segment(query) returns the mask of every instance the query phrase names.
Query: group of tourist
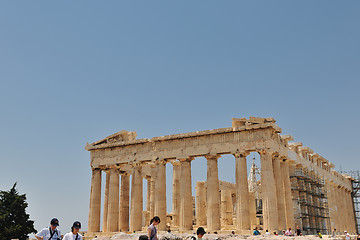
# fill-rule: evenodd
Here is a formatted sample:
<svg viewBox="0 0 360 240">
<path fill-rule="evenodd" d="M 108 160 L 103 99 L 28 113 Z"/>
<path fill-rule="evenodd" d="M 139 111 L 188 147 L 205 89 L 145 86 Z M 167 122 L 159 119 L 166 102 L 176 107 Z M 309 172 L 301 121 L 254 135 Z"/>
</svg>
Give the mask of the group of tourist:
<svg viewBox="0 0 360 240">
<path fill-rule="evenodd" d="M 301 229 L 297 225 L 295 232 L 293 233 L 291 228 L 285 231 L 284 229 L 282 232 L 284 237 L 285 236 L 303 236 Z M 351 240 L 351 238 L 348 232 L 346 231 L 344 231 L 345 240 Z M 256 226 L 253 232 L 253 235 L 262 235 Z M 331 236 L 328 236 L 335 238 L 336 236 L 336 230 L 335 228 L 332 232 Z M 266 230 L 264 235 L 267 236 L 271 235 L 269 231 L 267 230 Z M 321 232 L 318 232 L 317 234 L 319 238 L 322 238 L 322 236 Z M 359 234 L 356 239 L 356 240 L 360 240 L 360 234 Z M 277 236 L 279 235 L 275 232 L 274 231 L 273 235 Z"/>
<path fill-rule="evenodd" d="M 72 226 L 70 232 L 65 234 L 62 239 L 60 231 L 60 230 L 56 228 L 59 226 L 59 221 L 57 218 L 53 218 L 50 222 L 50 227 L 42 229 L 42 230 L 35 235 L 36 239 L 39 240 L 61 240 L 59 239 L 68 240 L 81 240 L 83 239 L 81 235 L 79 232 L 81 228 L 81 224 L 79 221 L 75 221 Z"/>
<path fill-rule="evenodd" d="M 59 229 L 56 228 L 59 226 L 59 221 L 57 218 L 53 218 L 50 222 L 50 227 L 43 229 L 35 235 L 37 240 L 83 240 L 82 236 L 79 232 L 81 228 L 81 224 L 79 221 L 75 221 L 72 226 L 70 232 L 66 234 L 62 237 Z M 139 240 L 145 240 L 143 239 L 152 240 L 158 240 L 157 233 L 157 225 L 161 222 L 160 217 L 156 216 L 151 219 L 150 224 L 147 230 L 149 234 L 140 236 Z M 302 232 L 298 225 L 294 233 L 290 227 L 287 231 L 283 230 L 282 232 L 284 236 L 302 236 Z M 190 239 L 195 240 L 202 239 L 206 232 L 203 227 L 199 227 L 196 232 L 197 236 Z M 256 226 L 253 232 L 253 235 L 262 235 Z M 344 232 L 345 240 L 351 240 L 349 233 L 346 231 Z M 331 237 L 336 237 L 336 229 L 333 229 Z M 267 229 L 264 235 L 267 236 L 271 235 Z M 323 238 L 320 232 L 318 234 L 319 238 Z M 358 235 L 356 240 L 360 240 L 360 235 Z M 275 231 L 272 235 L 278 235 Z M 231 234 L 236 234 L 233 230 Z"/>
<path fill-rule="evenodd" d="M 289 229 L 285 231 L 284 229 L 282 232 L 284 237 L 285 236 L 302 236 L 302 233 L 299 227 L 297 226 L 295 233 L 293 233 L 291 228 L 289 228 Z M 261 234 L 257 227 L 256 226 L 253 232 L 253 235 L 261 235 Z M 267 236 L 271 235 L 269 231 L 267 230 L 266 230 L 264 235 Z M 273 232 L 273 235 L 278 236 L 278 233 L 277 232 Z"/>
</svg>

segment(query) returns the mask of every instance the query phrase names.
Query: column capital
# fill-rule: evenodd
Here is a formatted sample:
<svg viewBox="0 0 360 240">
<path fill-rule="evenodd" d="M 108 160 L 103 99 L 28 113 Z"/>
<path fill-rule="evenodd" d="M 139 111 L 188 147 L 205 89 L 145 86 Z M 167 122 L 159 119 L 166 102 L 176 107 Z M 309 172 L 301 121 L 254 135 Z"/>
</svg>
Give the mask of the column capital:
<svg viewBox="0 0 360 240">
<path fill-rule="evenodd" d="M 139 167 L 145 164 L 141 162 L 130 162 L 127 164 L 133 167 Z"/>
<path fill-rule="evenodd" d="M 171 160 L 170 163 L 174 166 L 180 166 L 180 161 L 175 160 Z"/>
<path fill-rule="evenodd" d="M 93 173 L 94 172 L 98 171 L 102 171 L 104 169 L 98 168 L 92 168 Z"/>
<path fill-rule="evenodd" d="M 181 157 L 177 158 L 180 162 L 190 162 L 194 160 L 194 157 Z"/>
<path fill-rule="evenodd" d="M 207 160 L 212 159 L 217 159 L 221 157 L 221 155 L 219 154 L 209 154 L 204 156 Z"/>
<path fill-rule="evenodd" d="M 257 152 L 262 156 L 265 155 L 274 155 L 275 152 L 268 149 L 264 149 Z"/>
<path fill-rule="evenodd" d="M 168 162 L 164 159 L 158 159 L 154 162 L 155 164 L 156 165 L 163 164 L 164 165 Z"/>
<path fill-rule="evenodd" d="M 242 151 L 244 152 L 238 152 L 232 153 L 233 156 L 237 158 L 245 157 L 245 158 L 251 153 L 247 151 Z"/>
<path fill-rule="evenodd" d="M 119 173 L 120 175 L 129 176 L 131 175 L 129 172 L 119 169 Z"/>
</svg>

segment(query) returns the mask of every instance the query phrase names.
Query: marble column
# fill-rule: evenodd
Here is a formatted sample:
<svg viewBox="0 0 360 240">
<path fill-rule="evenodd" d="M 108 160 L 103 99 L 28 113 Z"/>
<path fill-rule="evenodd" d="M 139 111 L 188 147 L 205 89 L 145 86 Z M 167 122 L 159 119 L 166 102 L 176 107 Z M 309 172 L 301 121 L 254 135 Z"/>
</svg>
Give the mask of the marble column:
<svg viewBox="0 0 360 240">
<path fill-rule="evenodd" d="M 192 222 L 193 217 L 192 216 L 192 198 L 191 177 L 191 160 L 193 159 L 180 159 L 181 165 L 181 177 L 182 183 L 180 186 L 180 231 L 192 230 L 193 227 Z"/>
<path fill-rule="evenodd" d="M 155 215 L 155 194 L 156 176 L 157 172 L 156 169 L 156 165 L 154 164 L 149 164 L 150 166 L 151 177 L 150 196 L 150 219 L 152 219 Z"/>
<path fill-rule="evenodd" d="M 149 212 L 150 212 L 150 203 L 151 187 L 151 177 L 145 177 L 145 178 L 147 181 L 147 189 L 146 204 L 146 211 Z"/>
<path fill-rule="evenodd" d="M 233 225 L 233 206 L 232 201 L 231 190 L 221 190 L 221 226 L 224 226 Z"/>
<path fill-rule="evenodd" d="M 280 162 L 280 166 L 282 178 L 283 194 L 285 202 L 285 209 L 286 227 L 285 229 L 291 228 L 295 228 L 294 210 L 293 203 L 291 185 L 289 169 L 289 164 L 287 160 L 286 161 L 282 161 Z"/>
<path fill-rule="evenodd" d="M 109 189 L 110 175 L 109 171 L 105 171 L 106 173 L 105 193 L 104 198 L 103 218 L 103 222 L 102 229 L 103 232 L 107 232 L 107 227 L 108 209 L 108 203 Z"/>
<path fill-rule="evenodd" d="M 333 208 L 334 203 L 332 197 L 331 184 L 332 183 L 327 180 L 326 180 L 325 184 L 327 196 L 329 212 L 330 226 L 328 226 L 328 228 L 330 227 L 331 231 L 333 230 L 335 226 L 333 218 L 334 214 L 334 206 Z"/>
<path fill-rule="evenodd" d="M 219 189 L 218 168 L 217 161 L 220 156 L 214 155 L 216 156 L 206 156 L 207 162 L 207 231 L 215 231 L 220 230 L 221 226 L 220 225 L 220 198 Z"/>
<path fill-rule="evenodd" d="M 110 169 L 109 189 L 108 206 L 107 230 L 109 232 L 117 232 L 118 230 L 119 210 L 119 173 L 117 169 Z"/>
<path fill-rule="evenodd" d="M 257 225 L 256 208 L 255 196 L 255 192 L 249 192 L 249 211 L 250 221 L 250 225 L 251 229 L 255 228 Z"/>
<path fill-rule="evenodd" d="M 355 233 L 357 232 L 356 226 L 355 219 L 354 204 L 352 195 L 351 190 L 348 195 L 349 195 L 349 204 L 351 207 L 350 206 L 351 211 L 350 220 L 350 227 L 352 232 Z"/>
<path fill-rule="evenodd" d="M 138 164 L 134 164 L 132 177 L 131 188 L 131 201 L 130 222 L 130 232 L 141 231 L 142 229 L 142 221 L 143 201 L 142 170 L 142 166 Z"/>
<path fill-rule="evenodd" d="M 165 231 L 166 229 L 166 176 L 166 163 L 167 162 L 158 160 L 156 163 L 157 179 L 156 178 L 155 193 L 155 215 L 159 217 L 161 221 L 160 220 L 160 224 L 156 228 L 161 231 Z"/>
<path fill-rule="evenodd" d="M 236 195 L 237 199 L 236 204 L 236 214 L 237 226 L 237 230 L 250 230 L 250 225 L 249 202 L 249 192 L 247 176 L 247 168 L 246 157 L 249 153 L 234 153 L 235 159 L 235 167 L 236 189 Z"/>
<path fill-rule="evenodd" d="M 124 232 L 128 232 L 129 230 L 129 203 L 130 183 L 130 178 L 128 174 L 129 173 L 125 173 L 121 175 L 121 182 L 120 201 L 120 206 L 119 223 L 119 227 L 120 231 Z"/>
<path fill-rule="evenodd" d="M 207 225 L 206 222 L 206 189 L 205 182 L 199 182 L 196 182 L 196 225 L 201 226 L 203 226 Z"/>
<path fill-rule="evenodd" d="M 278 157 L 279 156 L 274 156 L 273 159 L 273 171 L 276 189 L 277 202 L 278 214 L 278 223 L 279 229 L 286 229 L 286 224 L 285 205 L 285 196 L 283 186 L 283 176 L 281 172 L 280 162 L 283 160 Z M 286 193 L 291 195 L 291 188 L 289 192 Z"/>
<path fill-rule="evenodd" d="M 348 203 L 350 215 L 349 220 L 350 230 L 352 233 L 356 233 L 357 232 L 356 229 L 355 219 L 354 206 L 353 200 L 352 196 L 351 191 L 348 191 L 348 202 L 350 203 Z"/>
<path fill-rule="evenodd" d="M 334 216 L 335 222 L 335 228 L 338 230 L 336 231 L 341 231 L 341 226 L 340 226 L 341 224 L 339 220 L 340 220 L 340 209 L 338 199 L 337 185 L 334 183 L 332 187 L 333 191 L 333 195 L 334 199 L 333 197 L 335 204 L 335 218 Z"/>
<path fill-rule="evenodd" d="M 172 162 L 173 168 L 173 183 L 172 202 L 172 214 L 173 220 L 172 225 L 175 226 L 179 226 L 180 203 L 180 162 L 178 161 L 174 161 Z"/>
<path fill-rule="evenodd" d="M 278 214 L 277 209 L 276 188 L 273 173 L 272 157 L 272 153 L 263 151 L 264 152 L 260 152 L 261 156 L 261 194 L 263 210 L 263 223 L 264 229 L 268 229 L 270 232 L 278 230 Z"/>
<path fill-rule="evenodd" d="M 88 231 L 91 232 L 99 232 L 100 230 L 100 220 L 101 200 L 101 170 L 99 169 L 93 169 L 92 172 L 91 188 L 90 205 L 89 218 L 89 222 Z"/>
<path fill-rule="evenodd" d="M 345 219 L 344 209 L 345 207 L 343 201 L 344 196 L 343 195 L 342 191 L 342 187 L 338 186 L 337 189 L 337 197 L 339 204 L 339 212 L 338 210 L 340 223 L 340 228 L 342 232 L 346 230 Z"/>
</svg>

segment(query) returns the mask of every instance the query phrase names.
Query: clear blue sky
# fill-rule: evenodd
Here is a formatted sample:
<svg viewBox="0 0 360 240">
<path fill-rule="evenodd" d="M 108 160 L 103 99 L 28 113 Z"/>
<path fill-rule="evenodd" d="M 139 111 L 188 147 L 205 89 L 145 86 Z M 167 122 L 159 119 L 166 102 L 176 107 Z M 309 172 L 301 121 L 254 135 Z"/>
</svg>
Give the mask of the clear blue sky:
<svg viewBox="0 0 360 240">
<path fill-rule="evenodd" d="M 10 189 L 17 180 L 19 192 L 27 194 L 29 205 L 28 211 L 38 230 L 46 226 L 53 216 L 60 218 L 61 230 L 66 233 L 74 220 L 80 220 L 87 229 L 90 179 L 89 153 L 83 149 L 87 142 L 92 142 L 123 129 L 137 131 L 139 138 L 225 127 L 231 126 L 231 117 L 274 117 L 285 134 L 289 134 L 343 169 L 358 169 L 360 165 L 358 152 L 360 131 L 359 125 L 360 27 L 360 1 L 110 1 L 1 1 L 0 6 L 0 117 L 0 190 Z M 230 163 L 219 168 L 220 180 L 233 181 L 234 174 Z M 193 181 L 206 180 L 205 161 L 202 172 L 195 174 Z"/>
</svg>

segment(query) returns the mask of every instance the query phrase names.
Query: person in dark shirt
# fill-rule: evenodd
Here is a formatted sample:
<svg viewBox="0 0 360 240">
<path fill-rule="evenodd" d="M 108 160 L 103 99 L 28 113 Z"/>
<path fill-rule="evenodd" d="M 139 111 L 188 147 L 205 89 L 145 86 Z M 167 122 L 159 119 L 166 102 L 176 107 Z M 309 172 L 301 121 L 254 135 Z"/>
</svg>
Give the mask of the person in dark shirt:
<svg viewBox="0 0 360 240">
<path fill-rule="evenodd" d="M 298 225 L 296 228 L 296 236 L 302 236 L 302 233 L 300 228 L 299 227 Z"/>
</svg>

